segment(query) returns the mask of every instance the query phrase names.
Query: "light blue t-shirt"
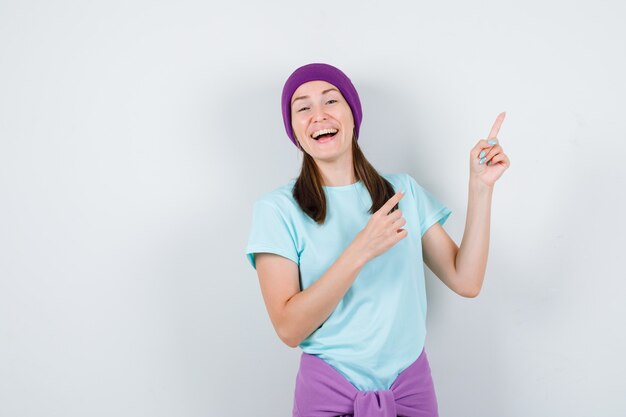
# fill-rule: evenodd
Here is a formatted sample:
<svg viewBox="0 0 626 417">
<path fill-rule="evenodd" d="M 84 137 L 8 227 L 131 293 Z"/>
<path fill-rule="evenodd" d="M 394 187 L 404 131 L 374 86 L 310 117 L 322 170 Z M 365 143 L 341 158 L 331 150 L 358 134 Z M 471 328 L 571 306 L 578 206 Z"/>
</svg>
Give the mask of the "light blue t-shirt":
<svg viewBox="0 0 626 417">
<path fill-rule="evenodd" d="M 302 351 L 322 358 L 361 391 L 389 389 L 399 374 L 417 359 L 425 344 L 427 307 L 421 239 L 426 230 L 436 222 L 443 224 L 452 212 L 406 173 L 380 174 L 393 185 L 396 191 L 404 190 L 407 194 L 399 201 L 399 207 L 406 221 L 407 236 L 383 253 L 365 264 L 350 288 L 325 322 L 299 345 Z M 327 215 L 324 225 L 319 225 L 302 211 L 291 193 L 296 179 L 263 195 L 255 201 L 250 235 L 246 250 L 247 259 L 256 270 L 254 252 L 271 252 L 290 259 L 299 266 L 301 288 L 306 289 L 322 276 L 365 226 L 371 216 L 368 211 L 373 201 L 361 180 L 346 186 L 323 186 L 327 201 Z"/>
</svg>

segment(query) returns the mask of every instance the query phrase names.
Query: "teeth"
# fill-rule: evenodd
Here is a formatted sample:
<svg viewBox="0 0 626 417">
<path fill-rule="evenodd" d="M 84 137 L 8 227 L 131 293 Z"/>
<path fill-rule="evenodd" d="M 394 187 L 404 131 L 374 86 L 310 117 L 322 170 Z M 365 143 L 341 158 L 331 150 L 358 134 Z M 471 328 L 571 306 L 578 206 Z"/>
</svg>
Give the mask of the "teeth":
<svg viewBox="0 0 626 417">
<path fill-rule="evenodd" d="M 332 129 L 325 129 L 317 131 L 312 134 L 312 137 L 315 139 L 321 135 L 323 134 L 332 133 L 336 133 L 338 129 L 334 129 L 330 128 Z"/>
</svg>

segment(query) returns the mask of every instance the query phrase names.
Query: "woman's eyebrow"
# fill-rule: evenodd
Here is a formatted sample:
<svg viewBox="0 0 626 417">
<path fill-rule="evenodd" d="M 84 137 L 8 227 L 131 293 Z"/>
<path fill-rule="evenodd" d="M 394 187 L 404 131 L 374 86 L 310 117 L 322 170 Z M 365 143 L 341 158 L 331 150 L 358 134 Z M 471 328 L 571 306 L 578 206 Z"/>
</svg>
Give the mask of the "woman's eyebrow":
<svg viewBox="0 0 626 417">
<path fill-rule="evenodd" d="M 295 102 L 296 101 L 302 99 L 309 98 L 309 96 L 301 96 L 294 99 L 291 104 L 293 105 Z M 334 90 L 335 91 L 340 92 L 335 88 L 330 88 L 328 89 L 323 91 L 322 94 L 322 95 Z"/>
</svg>

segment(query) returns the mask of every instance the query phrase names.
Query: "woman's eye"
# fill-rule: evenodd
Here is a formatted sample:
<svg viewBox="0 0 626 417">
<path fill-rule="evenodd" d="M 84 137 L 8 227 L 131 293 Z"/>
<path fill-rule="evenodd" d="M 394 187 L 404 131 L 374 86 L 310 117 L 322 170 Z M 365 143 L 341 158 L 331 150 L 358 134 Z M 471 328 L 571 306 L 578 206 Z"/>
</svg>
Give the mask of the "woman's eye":
<svg viewBox="0 0 626 417">
<path fill-rule="evenodd" d="M 309 109 L 309 107 L 303 107 L 296 111 L 299 112 L 300 112 L 304 110 Z M 338 100 L 333 99 L 326 101 L 326 103 L 338 102 L 336 101 Z"/>
</svg>

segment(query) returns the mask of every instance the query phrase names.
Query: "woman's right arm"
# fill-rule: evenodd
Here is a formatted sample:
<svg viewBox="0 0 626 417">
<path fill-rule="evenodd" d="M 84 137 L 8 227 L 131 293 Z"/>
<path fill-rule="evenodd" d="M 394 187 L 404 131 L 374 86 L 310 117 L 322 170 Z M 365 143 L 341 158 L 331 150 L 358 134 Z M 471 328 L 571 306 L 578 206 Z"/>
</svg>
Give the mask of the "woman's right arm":
<svg viewBox="0 0 626 417">
<path fill-rule="evenodd" d="M 281 340 L 290 347 L 296 347 L 320 326 L 332 313 L 352 284 L 365 264 L 388 249 L 407 236 L 407 230 L 400 228 L 406 223 L 399 210 L 389 213 L 404 195 L 398 192 L 384 204 L 370 219 L 366 226 L 322 276 L 306 289 L 300 292 L 298 266 L 294 261 L 272 253 L 255 253 L 256 267 L 264 300 L 274 328 Z"/>
</svg>

